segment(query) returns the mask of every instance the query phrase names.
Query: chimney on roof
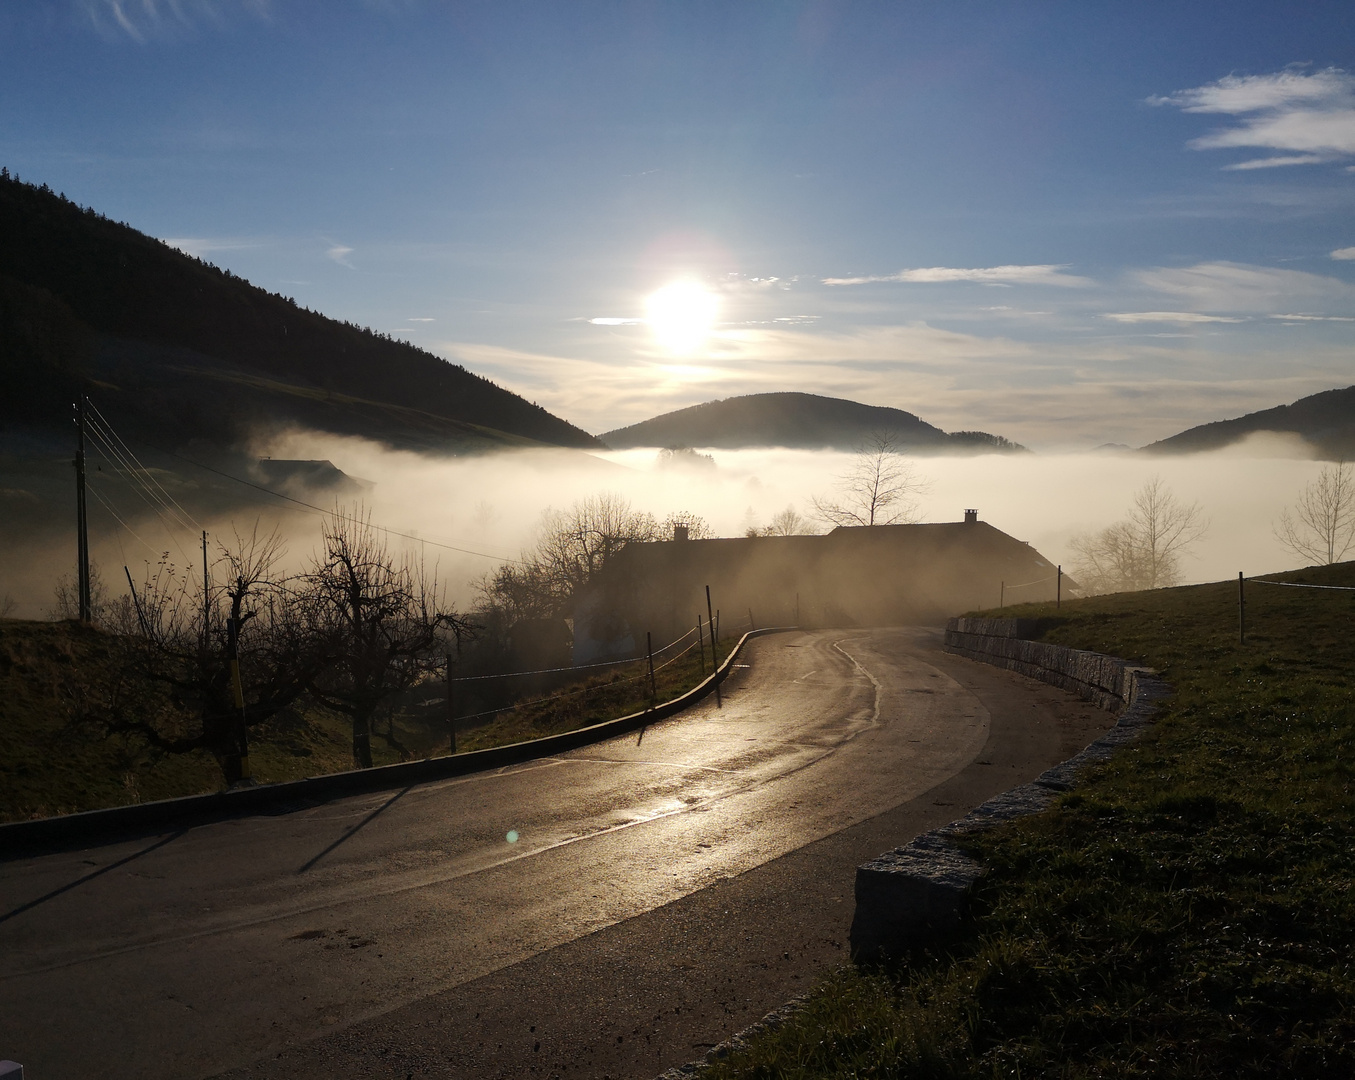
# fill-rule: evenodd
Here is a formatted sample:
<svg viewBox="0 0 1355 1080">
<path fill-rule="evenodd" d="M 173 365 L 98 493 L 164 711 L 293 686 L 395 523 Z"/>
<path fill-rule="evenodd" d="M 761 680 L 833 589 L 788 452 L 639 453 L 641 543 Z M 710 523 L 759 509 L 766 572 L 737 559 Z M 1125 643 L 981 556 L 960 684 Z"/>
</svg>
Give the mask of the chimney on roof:
<svg viewBox="0 0 1355 1080">
<path fill-rule="evenodd" d="M 675 523 L 673 527 L 673 541 L 685 541 L 689 539 L 689 526 L 686 524 L 679 524 Z"/>
<path fill-rule="evenodd" d="M 964 524 L 970 524 L 977 523 L 978 519 L 978 513 L 977 509 L 964 509 Z"/>
</svg>

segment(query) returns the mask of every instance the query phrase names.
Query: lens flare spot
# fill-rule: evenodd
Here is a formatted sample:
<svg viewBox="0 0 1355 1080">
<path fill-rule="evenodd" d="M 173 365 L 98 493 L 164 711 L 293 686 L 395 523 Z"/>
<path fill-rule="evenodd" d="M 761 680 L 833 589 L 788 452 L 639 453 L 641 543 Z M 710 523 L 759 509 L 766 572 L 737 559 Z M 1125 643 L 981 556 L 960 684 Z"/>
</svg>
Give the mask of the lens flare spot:
<svg viewBox="0 0 1355 1080">
<path fill-rule="evenodd" d="M 698 283 L 691 281 L 679 281 L 666 286 L 650 296 L 647 301 L 647 323 L 660 346 L 674 354 L 687 354 L 698 350 L 710 335 L 714 326 L 719 304 L 717 296 Z"/>
<path fill-rule="evenodd" d="M 519 838 L 519 834 L 517 830 L 509 830 L 506 835 L 506 841 L 511 844 L 513 844 L 517 842 Z"/>
</svg>

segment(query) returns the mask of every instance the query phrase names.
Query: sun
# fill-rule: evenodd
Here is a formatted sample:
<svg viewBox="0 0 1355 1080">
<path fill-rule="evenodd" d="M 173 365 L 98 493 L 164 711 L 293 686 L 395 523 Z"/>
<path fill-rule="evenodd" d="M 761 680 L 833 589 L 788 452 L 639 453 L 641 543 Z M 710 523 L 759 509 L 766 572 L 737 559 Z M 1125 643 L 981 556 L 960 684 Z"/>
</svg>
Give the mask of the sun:
<svg viewBox="0 0 1355 1080">
<path fill-rule="evenodd" d="M 669 352 L 682 355 L 693 353 L 704 343 L 713 329 L 718 308 L 718 298 L 700 284 L 692 281 L 678 281 L 663 287 L 648 298 L 646 321 L 658 343 Z"/>
</svg>

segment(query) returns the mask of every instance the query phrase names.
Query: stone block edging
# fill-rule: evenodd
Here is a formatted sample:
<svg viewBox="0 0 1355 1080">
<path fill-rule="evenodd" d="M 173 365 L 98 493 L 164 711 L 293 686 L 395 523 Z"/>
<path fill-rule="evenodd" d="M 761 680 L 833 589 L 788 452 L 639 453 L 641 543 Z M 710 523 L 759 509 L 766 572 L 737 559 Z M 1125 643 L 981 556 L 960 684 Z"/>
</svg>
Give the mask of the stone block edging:
<svg viewBox="0 0 1355 1080">
<path fill-rule="evenodd" d="M 973 887 L 985 869 L 961 851 L 956 839 L 1049 808 L 1060 795 L 1076 786 L 1079 772 L 1087 766 L 1109 760 L 1120 746 L 1136 738 L 1152 720 L 1171 687 L 1151 670 L 1102 654 L 1024 639 L 1020 634 L 1033 632 L 1031 620 L 951 618 L 945 633 L 946 651 L 1017 672 L 1077 694 L 1102 709 L 1119 713 L 1115 727 L 1069 759 L 1041 774 L 1038 778 L 985 801 L 961 819 L 931 831 L 858 867 L 855 885 L 856 908 L 850 935 L 852 958 L 868 963 L 895 954 L 959 925 Z"/>
<path fill-rule="evenodd" d="M 690 691 L 651 709 L 572 731 L 493 748 L 302 779 L 19 822 L 0 823 L 0 860 L 56 847 L 108 841 L 111 837 L 159 830 L 172 825 L 184 826 L 258 813 L 283 813 L 354 794 L 388 790 L 513 765 L 594 744 L 674 715 L 709 695 L 728 675 L 748 639 L 796 628 L 772 627 L 744 633 L 718 669 Z"/>
</svg>

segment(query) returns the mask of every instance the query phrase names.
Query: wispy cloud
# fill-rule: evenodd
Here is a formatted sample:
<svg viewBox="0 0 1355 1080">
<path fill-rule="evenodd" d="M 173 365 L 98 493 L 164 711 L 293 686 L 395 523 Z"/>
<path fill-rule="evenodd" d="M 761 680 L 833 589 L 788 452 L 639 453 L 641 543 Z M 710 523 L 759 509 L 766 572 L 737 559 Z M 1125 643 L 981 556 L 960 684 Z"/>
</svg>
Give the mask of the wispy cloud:
<svg viewBox="0 0 1355 1080">
<path fill-rule="evenodd" d="M 130 40 L 139 44 L 180 38 L 203 26 L 221 26 L 237 12 L 266 20 L 270 14 L 270 0 L 78 0 L 78 5 L 88 25 L 103 38 L 114 40 Z"/>
<path fill-rule="evenodd" d="M 1132 277 L 1151 290 L 1184 300 L 1193 309 L 1213 312 L 1269 314 L 1277 310 L 1355 306 L 1355 286 L 1336 278 L 1301 271 L 1219 261 L 1182 268 L 1161 268 L 1139 271 Z"/>
<path fill-rule="evenodd" d="M 1238 170 L 1317 164 L 1355 155 L 1355 76 L 1334 67 L 1309 74 L 1295 68 L 1267 75 L 1227 76 L 1210 84 L 1148 99 L 1150 104 L 1175 106 L 1189 113 L 1229 115 L 1241 119 L 1238 124 L 1192 139 L 1187 145 L 1198 150 L 1250 148 L 1289 152 L 1235 163 L 1224 168 Z"/>
<path fill-rule="evenodd" d="M 1184 324 L 1207 323 L 1235 323 L 1246 321 L 1241 317 L 1222 316 L 1191 312 L 1169 311 L 1150 311 L 1146 312 L 1132 312 L 1104 313 L 1101 317 L 1117 322 L 1130 324 L 1145 323 L 1173 323 Z"/>
<path fill-rule="evenodd" d="M 1335 260 L 1355 260 L 1355 247 L 1347 247 L 1334 250 L 1330 253 L 1330 257 Z"/>
<path fill-rule="evenodd" d="M 1291 322 L 1355 322 L 1355 317 L 1290 313 L 1292 314 L 1272 314 L 1269 318 Z"/>
<path fill-rule="evenodd" d="M 354 250 L 352 247 L 339 244 L 335 244 L 327 249 L 326 256 L 337 264 L 350 269 L 356 269 L 348 258 Z"/>
<path fill-rule="evenodd" d="M 1006 285 L 1025 284 L 1082 287 L 1094 284 L 1090 279 L 1065 273 L 1068 264 L 1041 264 L 1037 265 L 1011 265 L 983 268 L 962 268 L 940 267 L 905 269 L 889 275 L 834 278 L 823 278 L 823 284 L 831 286 L 856 285 L 881 282 L 932 283 L 968 282 Z"/>
</svg>

